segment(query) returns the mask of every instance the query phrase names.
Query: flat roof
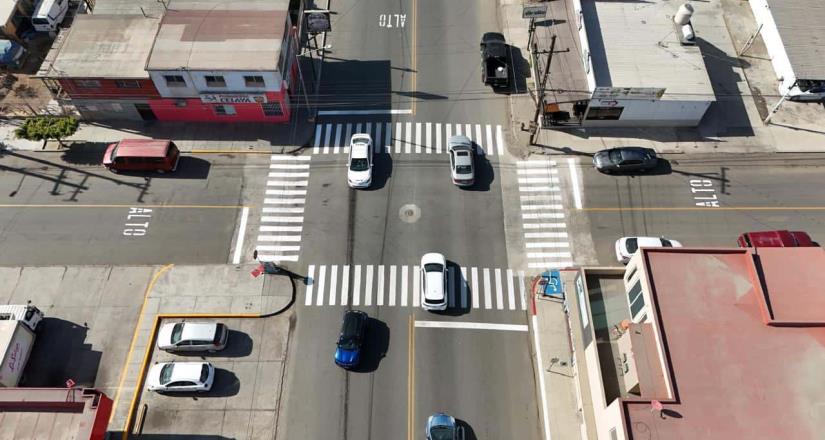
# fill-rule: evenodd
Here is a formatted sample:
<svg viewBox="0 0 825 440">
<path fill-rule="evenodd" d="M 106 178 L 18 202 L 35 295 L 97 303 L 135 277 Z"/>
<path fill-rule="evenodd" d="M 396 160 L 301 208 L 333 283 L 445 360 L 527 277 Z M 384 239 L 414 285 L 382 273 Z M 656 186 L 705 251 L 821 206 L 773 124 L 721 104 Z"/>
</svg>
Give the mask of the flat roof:
<svg viewBox="0 0 825 440">
<path fill-rule="evenodd" d="M 242 2 L 228 2 L 221 0 L 173 0 L 162 21 L 146 66 L 147 70 L 248 70 L 273 71 L 277 70 L 286 23 L 288 6 L 288 0 L 246 0 Z"/>
<path fill-rule="evenodd" d="M 647 266 L 652 295 L 670 369 L 669 375 L 674 386 L 675 402 L 663 402 L 665 409 L 662 416 L 651 411 L 649 402 L 624 402 L 627 429 L 632 439 L 712 438 L 717 439 L 768 438 L 818 439 L 825 428 L 823 401 L 825 386 L 821 373 L 825 364 L 825 326 L 781 327 L 766 324 L 761 310 L 767 302 L 775 303 L 780 297 L 784 313 L 794 314 L 811 308 L 818 316 L 825 317 L 825 310 L 820 305 L 825 276 L 822 266 L 825 251 L 820 248 L 777 248 L 769 250 L 761 249 L 756 259 L 751 249 L 642 249 L 643 264 Z M 805 283 L 799 284 L 799 276 L 805 277 Z"/>
<path fill-rule="evenodd" d="M 5 434 L 3 438 L 17 440 L 29 439 L 72 440 L 95 440 L 103 438 L 112 408 L 112 400 L 96 389 L 36 388 L 0 388 L 0 423 Z"/>
<path fill-rule="evenodd" d="M 58 53 L 49 55 L 54 61 L 49 68 L 42 68 L 38 76 L 53 77 L 88 78 L 149 78 L 144 67 L 160 22 L 158 18 L 147 18 L 142 15 L 104 15 L 78 14 L 61 44 L 55 49 Z"/>
<path fill-rule="evenodd" d="M 715 101 L 715 94 L 699 46 L 683 46 L 679 43 L 677 30 L 671 18 L 680 4 L 662 0 L 649 0 L 641 3 L 636 2 L 581 0 L 593 68 L 597 87 L 666 88 L 664 99 Z"/>
<path fill-rule="evenodd" d="M 825 80 L 825 49 L 822 44 L 825 39 L 825 3 L 821 0 L 766 0 L 775 23 L 786 53 L 797 78 L 811 80 Z"/>
<path fill-rule="evenodd" d="M 15 9 L 19 0 L 0 0 L 0 20 L 4 23 L 0 23 L 3 25 L 8 21 Z"/>
</svg>

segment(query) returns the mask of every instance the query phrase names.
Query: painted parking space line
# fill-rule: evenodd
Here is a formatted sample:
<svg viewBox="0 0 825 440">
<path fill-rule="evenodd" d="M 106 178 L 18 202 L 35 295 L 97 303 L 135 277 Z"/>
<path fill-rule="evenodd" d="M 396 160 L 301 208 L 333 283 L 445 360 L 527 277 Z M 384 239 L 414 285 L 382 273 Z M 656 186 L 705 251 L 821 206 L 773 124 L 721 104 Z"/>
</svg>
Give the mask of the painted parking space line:
<svg viewBox="0 0 825 440">
<path fill-rule="evenodd" d="M 447 321 L 417 321 L 414 322 L 415 327 L 420 328 L 433 328 L 456 329 L 489 330 L 528 332 L 528 326 L 519 324 L 505 324 L 493 323 L 471 322 Z"/>
</svg>

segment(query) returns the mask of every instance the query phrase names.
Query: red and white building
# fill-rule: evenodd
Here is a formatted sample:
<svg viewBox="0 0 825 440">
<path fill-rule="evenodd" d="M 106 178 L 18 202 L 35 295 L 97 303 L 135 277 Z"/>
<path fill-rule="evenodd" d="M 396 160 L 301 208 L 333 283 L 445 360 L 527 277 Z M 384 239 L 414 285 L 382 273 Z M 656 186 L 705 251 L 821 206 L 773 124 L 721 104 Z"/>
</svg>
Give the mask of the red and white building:
<svg viewBox="0 0 825 440">
<path fill-rule="evenodd" d="M 120 119 L 207 122 L 288 122 L 291 115 L 290 94 L 296 83 L 296 56 L 297 44 L 288 9 L 288 0 L 246 0 L 242 2 L 228 2 L 220 0 L 172 0 L 161 19 L 129 15 L 111 15 L 79 17 L 64 39 L 56 44 L 39 77 L 58 82 L 61 97 L 75 106 L 83 117 L 90 120 Z"/>
</svg>

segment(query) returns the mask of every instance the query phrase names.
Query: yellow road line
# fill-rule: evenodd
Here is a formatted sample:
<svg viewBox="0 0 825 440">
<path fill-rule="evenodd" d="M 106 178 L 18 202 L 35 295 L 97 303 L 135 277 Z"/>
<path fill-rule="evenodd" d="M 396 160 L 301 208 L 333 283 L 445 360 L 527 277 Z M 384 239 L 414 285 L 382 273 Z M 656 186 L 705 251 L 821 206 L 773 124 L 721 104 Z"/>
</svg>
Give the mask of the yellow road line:
<svg viewBox="0 0 825 440">
<path fill-rule="evenodd" d="M 138 333 L 147 301 L 150 293 L 160 276 L 175 265 L 170 264 L 165 266 L 164 266 L 154 274 L 144 293 L 144 298 L 139 313 L 125 362 L 121 370 L 119 382 L 113 403 L 109 421 L 110 424 L 115 413 L 123 385 L 125 380 L 126 374 L 136 342 Z"/>
<path fill-rule="evenodd" d="M 414 405 L 414 375 L 415 377 L 414 368 L 415 364 L 414 359 L 415 342 L 414 333 L 415 328 L 413 315 L 409 316 L 408 335 L 408 440 L 413 440 L 414 436 L 414 420 L 415 416 Z"/>
<path fill-rule="evenodd" d="M 179 205 L 147 204 L 56 204 L 0 204 L 0 209 L 5 208 L 151 208 L 158 209 L 163 208 L 186 209 L 241 209 L 245 207 L 253 207 L 245 205 Z"/>
<path fill-rule="evenodd" d="M 701 211 L 705 212 L 720 211 L 825 211 L 825 206 L 798 206 L 776 207 L 757 207 L 751 206 L 729 207 L 726 206 L 722 207 L 596 207 L 582 208 L 581 211 L 602 212 L 635 211 Z"/>
<path fill-rule="evenodd" d="M 417 81 L 417 33 L 416 29 L 417 25 L 417 0 L 412 0 L 412 45 L 411 49 L 412 57 L 412 112 L 414 116 L 416 112 L 416 105 L 417 97 L 416 99 Z"/>
</svg>

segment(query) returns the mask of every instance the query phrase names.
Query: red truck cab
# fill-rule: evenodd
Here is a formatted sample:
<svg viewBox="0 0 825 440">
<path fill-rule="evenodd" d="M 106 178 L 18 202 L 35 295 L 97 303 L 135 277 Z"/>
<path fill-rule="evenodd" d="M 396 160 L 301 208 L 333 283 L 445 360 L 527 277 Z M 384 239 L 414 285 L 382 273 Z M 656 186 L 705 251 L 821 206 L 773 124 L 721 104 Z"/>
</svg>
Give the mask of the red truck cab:
<svg viewBox="0 0 825 440">
<path fill-rule="evenodd" d="M 806 232 L 798 231 L 776 230 L 778 231 L 766 231 L 750 232 L 744 233 L 738 237 L 737 241 L 738 247 L 813 247 L 817 246 Z"/>
</svg>

